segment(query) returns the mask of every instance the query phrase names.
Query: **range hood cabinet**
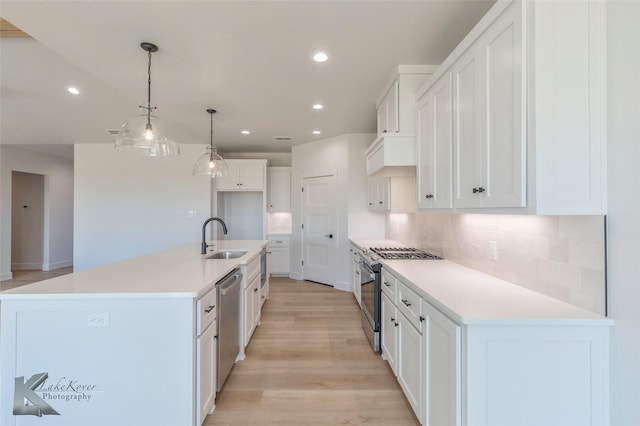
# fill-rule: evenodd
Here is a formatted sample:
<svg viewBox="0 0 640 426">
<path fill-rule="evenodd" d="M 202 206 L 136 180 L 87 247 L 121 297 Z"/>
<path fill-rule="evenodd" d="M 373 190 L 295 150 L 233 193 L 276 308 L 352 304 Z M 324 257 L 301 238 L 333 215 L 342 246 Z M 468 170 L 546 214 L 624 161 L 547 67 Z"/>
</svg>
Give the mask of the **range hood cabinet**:
<svg viewBox="0 0 640 426">
<path fill-rule="evenodd" d="M 406 176 L 416 176 L 416 137 L 412 134 L 384 134 L 377 138 L 369 147 L 365 153 L 368 176 L 387 176 L 391 177 Z"/>
</svg>

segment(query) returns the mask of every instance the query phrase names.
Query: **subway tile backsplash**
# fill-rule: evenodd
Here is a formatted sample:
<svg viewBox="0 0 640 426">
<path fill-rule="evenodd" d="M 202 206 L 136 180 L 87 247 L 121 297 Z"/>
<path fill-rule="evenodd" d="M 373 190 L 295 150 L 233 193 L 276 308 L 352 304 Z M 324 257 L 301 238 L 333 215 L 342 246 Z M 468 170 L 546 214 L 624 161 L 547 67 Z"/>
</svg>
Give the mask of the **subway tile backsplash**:
<svg viewBox="0 0 640 426">
<path fill-rule="evenodd" d="M 463 215 L 422 213 L 387 215 L 387 238 L 430 251 L 452 261 L 600 314 L 605 314 L 605 259 L 604 216 L 548 216 L 467 214 Z M 496 241 L 498 258 L 494 261 L 489 259 L 489 241 Z"/>
</svg>

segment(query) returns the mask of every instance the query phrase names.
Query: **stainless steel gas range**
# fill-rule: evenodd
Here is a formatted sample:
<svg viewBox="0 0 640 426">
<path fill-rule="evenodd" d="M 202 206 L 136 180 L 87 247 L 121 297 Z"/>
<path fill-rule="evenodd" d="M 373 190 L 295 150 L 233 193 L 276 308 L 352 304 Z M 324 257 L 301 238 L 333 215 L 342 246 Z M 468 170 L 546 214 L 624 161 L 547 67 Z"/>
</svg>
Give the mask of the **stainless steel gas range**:
<svg viewBox="0 0 640 426">
<path fill-rule="evenodd" d="M 365 249 L 361 252 L 359 266 L 360 266 L 361 288 L 362 322 L 363 328 L 372 345 L 375 352 L 380 353 L 381 309 L 381 259 L 396 260 L 438 260 L 442 258 L 415 248 L 409 247 L 395 246 L 393 247 L 372 247 Z"/>
</svg>

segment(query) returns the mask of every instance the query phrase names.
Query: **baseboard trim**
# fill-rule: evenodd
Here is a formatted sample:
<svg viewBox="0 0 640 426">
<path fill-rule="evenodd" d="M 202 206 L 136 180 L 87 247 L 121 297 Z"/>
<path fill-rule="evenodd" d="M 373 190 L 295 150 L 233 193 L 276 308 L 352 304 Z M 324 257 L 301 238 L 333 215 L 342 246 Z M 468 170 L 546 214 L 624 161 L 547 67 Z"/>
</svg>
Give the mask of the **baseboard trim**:
<svg viewBox="0 0 640 426">
<path fill-rule="evenodd" d="M 302 278 L 301 273 L 290 273 L 289 277 L 292 279 L 297 280 L 302 280 Z"/>
<path fill-rule="evenodd" d="M 345 281 L 338 281 L 334 287 L 336 289 L 348 292 L 352 292 L 351 285 L 353 285 L 349 282 Z"/>
<path fill-rule="evenodd" d="M 11 265 L 11 269 L 14 270 L 43 270 L 43 266 L 41 263 L 37 263 L 33 262 L 34 263 L 12 263 Z"/>
<path fill-rule="evenodd" d="M 66 260 L 64 261 L 56 262 L 49 264 L 44 263 L 42 270 L 45 271 L 49 271 L 67 267 L 72 266 L 73 266 L 73 260 Z"/>
<path fill-rule="evenodd" d="M 13 279 L 13 275 L 12 272 L 10 272 L 6 273 L 0 274 L 0 281 L 4 281 Z"/>
</svg>

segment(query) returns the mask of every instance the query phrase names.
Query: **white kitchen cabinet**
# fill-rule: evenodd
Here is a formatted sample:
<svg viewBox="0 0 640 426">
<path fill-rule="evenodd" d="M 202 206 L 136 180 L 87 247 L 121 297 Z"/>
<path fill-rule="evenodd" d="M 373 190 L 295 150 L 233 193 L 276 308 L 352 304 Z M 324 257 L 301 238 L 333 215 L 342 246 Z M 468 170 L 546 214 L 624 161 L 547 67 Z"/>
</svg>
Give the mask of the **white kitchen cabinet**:
<svg viewBox="0 0 640 426">
<path fill-rule="evenodd" d="M 196 367 L 196 404 L 197 408 L 196 417 L 197 425 L 201 425 L 208 414 L 212 413 L 215 406 L 215 402 L 217 378 L 217 343 L 216 339 L 217 329 L 217 295 L 215 287 L 196 301 L 196 354 L 197 358 Z"/>
<path fill-rule="evenodd" d="M 241 314 L 242 323 L 241 332 L 242 336 L 241 353 L 240 359 L 244 359 L 244 349 L 248 344 L 256 328 L 260 321 L 261 309 L 261 291 L 260 281 L 261 277 L 260 270 L 260 256 L 259 254 L 253 258 L 244 266 L 242 299 L 241 304 L 242 305 Z"/>
<path fill-rule="evenodd" d="M 398 332 L 397 376 L 398 381 L 417 418 L 422 424 L 423 394 L 424 369 L 423 360 L 423 355 L 424 347 L 422 334 L 419 328 L 398 309 L 397 321 L 398 323 Z"/>
<path fill-rule="evenodd" d="M 456 212 L 539 214 L 606 214 L 606 140 L 605 123 L 606 81 L 604 6 L 602 2 L 538 2 L 506 1 L 496 3 L 443 63 L 430 80 L 415 93 L 418 100 L 428 97 L 448 73 L 452 73 L 453 145 L 453 207 Z M 418 157 L 418 170 L 430 174 L 431 158 Z M 421 177 L 419 181 L 419 200 L 430 194 L 421 187 L 429 184 Z M 432 141 L 421 141 L 418 151 L 430 149 Z M 419 208 L 435 208 L 422 201 Z"/>
<path fill-rule="evenodd" d="M 416 211 L 415 190 L 415 177 L 398 177 L 370 176 L 368 179 L 368 208 L 370 212 L 389 213 L 408 213 Z"/>
<path fill-rule="evenodd" d="M 263 191 L 265 187 L 266 171 L 266 160 L 255 160 L 233 159 L 226 160 L 229 171 L 228 176 L 217 178 L 215 179 L 217 191 Z"/>
<path fill-rule="evenodd" d="M 378 134 L 389 133 L 395 133 L 399 132 L 398 101 L 398 81 L 395 80 L 382 99 L 377 108 Z"/>
<path fill-rule="evenodd" d="M 269 236 L 268 251 L 268 257 L 269 267 L 268 265 L 269 274 L 273 276 L 289 276 L 290 270 L 290 255 L 289 236 L 281 236 L 273 237 Z"/>
<path fill-rule="evenodd" d="M 382 356 L 388 363 L 395 375 L 397 375 L 397 362 L 396 362 L 398 351 L 398 328 L 399 326 L 397 309 L 395 303 L 391 300 L 387 294 L 383 292 L 381 299 L 381 344 Z"/>
<path fill-rule="evenodd" d="M 462 364 L 461 355 L 461 327 L 424 300 L 422 300 L 422 310 L 423 314 L 422 333 L 424 337 L 425 364 L 424 408 L 423 415 L 424 423 L 428 425 L 438 425 L 461 426 L 461 368 Z"/>
<path fill-rule="evenodd" d="M 267 171 L 268 185 L 268 208 L 270 212 L 287 212 L 291 211 L 291 167 L 268 167 Z"/>
<path fill-rule="evenodd" d="M 360 254 L 358 249 L 352 244 L 351 245 L 350 251 L 352 256 L 351 267 L 352 287 L 352 291 L 355 298 L 359 306 L 361 306 L 361 282 L 360 259 Z"/>
<path fill-rule="evenodd" d="M 215 406 L 216 387 L 217 349 L 216 333 L 217 329 L 217 321 L 213 321 L 196 341 L 197 359 L 197 372 L 196 374 L 198 391 L 196 395 L 197 399 L 197 425 L 201 425 L 204 421 L 207 415 L 212 413 Z"/>
<path fill-rule="evenodd" d="M 453 118 L 451 73 L 447 72 L 441 76 L 439 80 L 418 102 L 418 119 L 417 138 L 418 160 L 417 174 L 416 178 L 418 187 L 418 209 L 449 209 L 453 208 L 452 186 L 453 178 L 452 168 L 453 164 Z"/>
<path fill-rule="evenodd" d="M 245 290 L 245 299 L 246 303 L 245 316 L 245 342 L 248 344 L 259 322 L 260 316 L 260 276 L 258 275 L 253 279 Z"/>
<path fill-rule="evenodd" d="M 511 7 L 502 13 L 478 40 L 452 67 L 455 118 L 456 128 L 455 139 L 456 159 L 454 163 L 455 179 L 455 205 L 460 208 L 485 207 L 526 207 L 526 154 L 524 132 L 523 99 L 522 34 L 521 15 L 517 7 Z"/>
</svg>

